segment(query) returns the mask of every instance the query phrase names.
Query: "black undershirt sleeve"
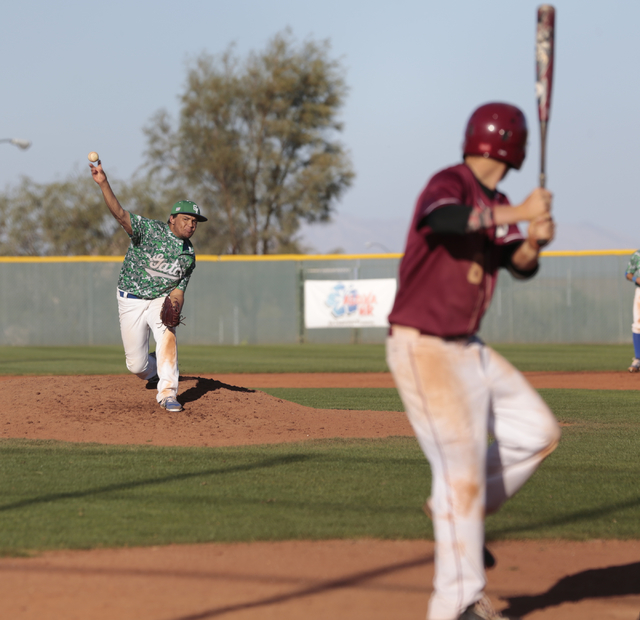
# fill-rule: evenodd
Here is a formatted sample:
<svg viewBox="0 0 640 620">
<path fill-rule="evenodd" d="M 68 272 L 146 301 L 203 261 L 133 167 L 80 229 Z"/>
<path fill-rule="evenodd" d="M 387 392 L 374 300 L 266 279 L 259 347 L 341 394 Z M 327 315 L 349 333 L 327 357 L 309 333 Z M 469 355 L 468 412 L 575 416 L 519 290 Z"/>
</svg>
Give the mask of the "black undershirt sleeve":
<svg viewBox="0 0 640 620">
<path fill-rule="evenodd" d="M 474 208 L 468 205 L 451 204 L 449 205 L 444 205 L 422 219 L 419 223 L 418 229 L 426 225 L 430 227 L 434 233 L 463 235 L 469 232 L 470 218 Z M 497 190 L 489 188 L 476 179 L 479 185 L 487 197 L 492 200 L 496 197 Z M 481 227 L 487 227 L 481 216 L 480 219 L 471 223 L 472 229 L 474 230 Z"/>
<path fill-rule="evenodd" d="M 466 233 L 469 217 L 472 211 L 472 207 L 465 205 L 454 204 L 440 207 L 422 219 L 419 224 L 420 228 L 425 225 L 429 226 L 434 233 L 445 234 L 457 234 L 462 235 Z"/>
<path fill-rule="evenodd" d="M 425 226 L 429 226 L 434 233 L 445 234 L 453 234 L 462 235 L 467 233 L 469 217 L 472 211 L 472 207 L 465 205 L 454 205 L 444 205 L 422 219 L 419 224 L 419 228 Z M 539 269 L 539 265 L 528 271 L 524 271 L 517 268 L 512 262 L 512 254 L 520 247 L 521 243 L 514 243 L 504 247 L 502 255 L 501 266 L 509 271 L 514 278 L 519 279 L 528 279 L 534 276 Z"/>
<path fill-rule="evenodd" d="M 522 244 L 522 242 L 519 243 L 515 243 L 505 247 L 503 253 L 501 266 L 507 269 L 512 276 L 516 279 L 525 280 L 534 276 L 539 271 L 539 263 L 532 270 L 524 271 L 517 268 L 512 261 L 512 257 L 515 252 Z"/>
</svg>

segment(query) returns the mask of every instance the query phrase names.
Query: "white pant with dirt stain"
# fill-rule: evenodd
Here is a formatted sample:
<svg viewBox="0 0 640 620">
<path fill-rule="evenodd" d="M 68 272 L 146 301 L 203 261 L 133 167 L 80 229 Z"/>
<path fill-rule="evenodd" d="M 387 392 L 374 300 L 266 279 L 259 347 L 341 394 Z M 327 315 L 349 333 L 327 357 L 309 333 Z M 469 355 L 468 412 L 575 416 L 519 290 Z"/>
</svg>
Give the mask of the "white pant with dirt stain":
<svg viewBox="0 0 640 620">
<path fill-rule="evenodd" d="M 156 400 L 160 403 L 167 397 L 176 397 L 179 383 L 177 344 L 175 328 L 168 328 L 160 321 L 160 312 L 165 297 L 149 300 L 121 297 L 118 290 L 118 301 L 120 328 L 128 370 L 144 380 L 149 380 L 157 374 L 159 378 Z M 149 356 L 149 333 L 152 332 L 156 343 L 156 358 Z"/>
<path fill-rule="evenodd" d="M 553 415 L 540 396 L 511 364 L 477 338 L 448 340 L 421 334 L 413 328 L 392 326 L 392 334 L 387 340 L 387 363 L 392 373 L 408 417 L 432 471 L 431 506 L 435 538 L 435 564 L 434 589 L 429 605 L 427 620 L 456 620 L 463 610 L 481 598 L 486 582 L 483 564 L 484 516 L 499 509 L 505 500 L 515 494 L 556 446 L 560 437 L 560 429 Z M 496 440 L 488 448 L 488 433 Z"/>
</svg>

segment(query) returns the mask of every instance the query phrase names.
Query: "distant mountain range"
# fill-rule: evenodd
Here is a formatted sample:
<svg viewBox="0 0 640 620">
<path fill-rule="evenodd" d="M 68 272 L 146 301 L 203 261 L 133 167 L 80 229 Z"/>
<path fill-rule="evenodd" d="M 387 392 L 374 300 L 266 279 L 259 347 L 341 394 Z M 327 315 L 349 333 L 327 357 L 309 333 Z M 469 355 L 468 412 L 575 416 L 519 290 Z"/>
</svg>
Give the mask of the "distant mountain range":
<svg viewBox="0 0 640 620">
<path fill-rule="evenodd" d="M 551 250 L 581 250 L 636 249 L 640 248 L 640 236 L 612 231 L 588 222 L 558 224 L 556 238 L 549 248 Z"/>
<path fill-rule="evenodd" d="M 308 253 L 326 254 L 331 253 L 359 254 L 398 253 L 403 251 L 409 222 L 401 218 L 393 219 L 366 219 L 338 214 L 331 223 L 321 223 L 303 226 L 300 237 Z M 627 249 L 634 250 L 640 247 L 640 236 L 636 239 L 633 235 L 609 230 L 587 222 L 579 223 L 559 223 L 557 229 L 557 235 L 549 250 L 600 250 Z"/>
</svg>

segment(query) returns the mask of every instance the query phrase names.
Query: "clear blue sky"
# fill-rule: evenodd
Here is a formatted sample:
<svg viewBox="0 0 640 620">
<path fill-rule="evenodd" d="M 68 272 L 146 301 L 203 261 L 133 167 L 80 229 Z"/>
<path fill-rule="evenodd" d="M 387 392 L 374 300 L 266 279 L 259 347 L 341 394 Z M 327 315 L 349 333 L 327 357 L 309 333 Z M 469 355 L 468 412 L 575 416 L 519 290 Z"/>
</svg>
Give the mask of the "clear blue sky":
<svg viewBox="0 0 640 620">
<path fill-rule="evenodd" d="M 354 0 L 271 0 L 195 1 L 135 0 L 102 2 L 59 0 L 55 2 L 25 0 L 4 4 L 1 14 L 3 29 L 0 45 L 3 60 L 0 72 L 4 95 L 0 125 L 0 138 L 29 138 L 34 144 L 27 152 L 0 143 L 0 189 L 17 184 L 22 174 L 41 182 L 50 182 L 87 169 L 87 152 L 97 149 L 110 176 L 127 180 L 141 164 L 145 143 L 142 128 L 160 107 L 176 114 L 188 63 L 202 52 L 219 53 L 234 41 L 240 54 L 262 49 L 272 36 L 289 26 L 297 39 L 330 39 L 333 56 L 342 60 L 350 90 L 343 113 L 345 128 L 342 139 L 351 153 L 358 178 L 337 209 L 350 217 L 407 218 L 417 195 L 433 171 L 459 160 L 463 129 L 471 109 L 491 99 L 517 103 L 527 114 L 530 128 L 529 155 L 520 173 L 512 173 L 502 185 L 516 203 L 537 184 L 539 144 L 534 86 L 534 54 L 536 3 L 525 0 L 370 1 Z M 640 2 L 632 0 L 557 0 L 555 76 L 549 132 L 548 186 L 555 194 L 555 217 L 560 223 L 587 221 L 628 235 L 640 227 L 635 179 L 639 168 L 640 104 Z"/>
</svg>

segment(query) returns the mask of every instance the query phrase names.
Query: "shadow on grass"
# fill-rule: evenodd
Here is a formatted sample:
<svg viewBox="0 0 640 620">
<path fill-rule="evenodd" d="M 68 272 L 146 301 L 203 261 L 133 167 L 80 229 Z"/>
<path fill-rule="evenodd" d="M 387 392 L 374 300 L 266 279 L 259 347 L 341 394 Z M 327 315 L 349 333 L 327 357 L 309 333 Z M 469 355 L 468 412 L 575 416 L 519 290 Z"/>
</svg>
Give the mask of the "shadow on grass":
<svg viewBox="0 0 640 620">
<path fill-rule="evenodd" d="M 508 538 L 508 535 L 515 534 L 525 531 L 534 531 L 540 529 L 546 529 L 550 527 L 574 524 L 583 521 L 591 521 L 597 518 L 617 513 L 619 511 L 640 506 L 640 498 L 635 498 L 624 502 L 620 502 L 597 508 L 587 509 L 533 523 L 529 522 L 490 530 L 487 536 L 487 540 L 494 540 Z"/>
<path fill-rule="evenodd" d="M 255 390 L 239 386 L 230 385 L 213 379 L 191 376 L 180 377 L 180 381 L 187 380 L 196 380 L 197 382 L 195 386 L 180 394 L 178 400 L 183 404 L 193 402 L 198 400 L 208 393 L 223 389 L 231 391 L 249 393 L 255 393 Z"/>
<path fill-rule="evenodd" d="M 318 584 L 303 588 L 294 591 L 261 598 L 253 601 L 242 602 L 211 609 L 196 613 L 173 618 L 172 620 L 204 620 L 218 617 L 236 612 L 253 609 L 259 609 L 294 600 L 338 590 L 343 588 L 358 587 L 369 581 L 383 576 L 426 565 L 433 562 L 433 555 L 429 555 L 402 562 L 396 563 L 333 580 L 325 581 Z"/>
<path fill-rule="evenodd" d="M 510 615 L 523 616 L 532 612 L 565 603 L 577 602 L 586 599 L 597 599 L 640 594 L 640 562 L 629 564 L 604 568 L 586 570 L 561 579 L 546 592 L 530 596 L 510 597 L 506 599 L 509 603 L 509 607 L 501 612 Z"/>
<path fill-rule="evenodd" d="M 117 491 L 129 490 L 149 485 L 162 484 L 169 482 L 181 481 L 208 475 L 221 475 L 298 463 L 313 458 L 308 455 L 285 455 L 277 457 L 269 458 L 256 463 L 244 464 L 235 466 L 207 469 L 194 472 L 184 473 L 135 481 L 118 483 L 92 489 L 62 493 L 54 493 L 23 500 L 0 506 L 0 513 L 35 505 L 62 500 L 82 498 Z"/>
</svg>

